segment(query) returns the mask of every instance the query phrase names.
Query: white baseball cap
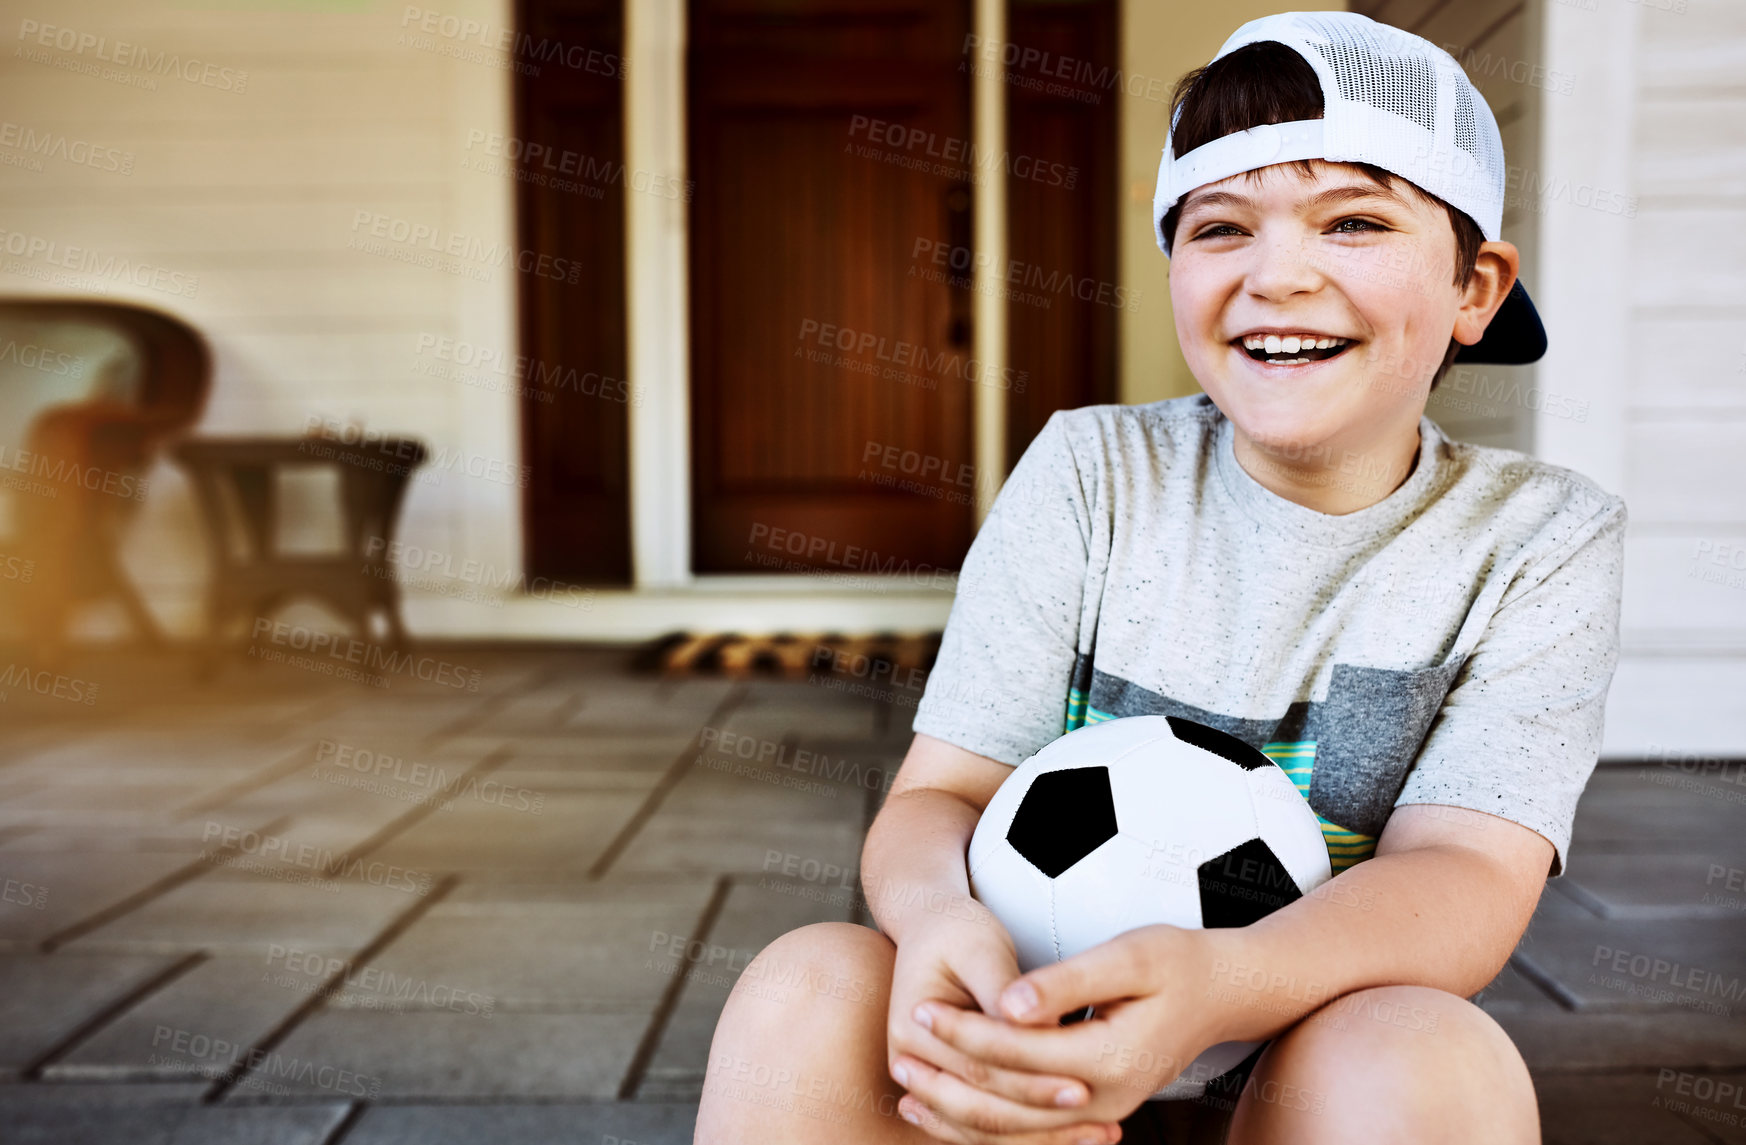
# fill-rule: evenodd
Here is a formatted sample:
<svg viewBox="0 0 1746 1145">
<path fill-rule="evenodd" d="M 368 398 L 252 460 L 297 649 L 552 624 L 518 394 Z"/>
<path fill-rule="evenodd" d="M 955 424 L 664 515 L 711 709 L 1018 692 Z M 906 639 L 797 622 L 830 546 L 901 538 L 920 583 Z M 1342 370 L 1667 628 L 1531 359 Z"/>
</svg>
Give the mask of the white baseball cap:
<svg viewBox="0 0 1746 1145">
<path fill-rule="evenodd" d="M 1162 219 L 1192 189 L 1261 167 L 1303 159 L 1368 163 L 1392 172 L 1470 216 L 1486 240 L 1500 240 L 1506 173 L 1502 139 L 1490 108 L 1452 55 L 1424 38 L 1353 12 L 1283 12 L 1243 23 L 1221 46 L 1214 61 L 1251 42 L 1274 41 L 1297 52 L 1314 70 L 1323 92 L 1322 118 L 1261 125 L 1216 139 L 1175 159 L 1173 141 L 1182 106 L 1176 108 L 1161 159 L 1152 215 L 1158 248 L 1169 255 Z M 1538 360 L 1546 350 L 1547 335 L 1519 277 L 1478 343 L 1458 350 L 1455 361 L 1518 364 Z"/>
</svg>

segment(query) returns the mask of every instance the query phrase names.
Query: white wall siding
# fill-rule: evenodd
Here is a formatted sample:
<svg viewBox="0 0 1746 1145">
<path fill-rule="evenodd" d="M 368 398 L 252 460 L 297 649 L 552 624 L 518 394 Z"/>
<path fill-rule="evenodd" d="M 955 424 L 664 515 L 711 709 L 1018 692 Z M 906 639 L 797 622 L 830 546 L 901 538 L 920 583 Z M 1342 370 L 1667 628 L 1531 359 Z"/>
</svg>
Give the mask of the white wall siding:
<svg viewBox="0 0 1746 1145">
<path fill-rule="evenodd" d="M 1633 6 L 1635 78 L 1629 171 L 1639 206 L 1620 279 L 1629 291 L 1629 322 L 1621 342 L 1627 362 L 1621 467 L 1632 518 L 1627 545 L 1624 655 L 1609 705 L 1608 754 L 1625 755 L 1661 750 L 1739 757 L 1746 716 L 1746 224 L 1746 6 L 1730 0 L 1670 0 Z"/>
</svg>

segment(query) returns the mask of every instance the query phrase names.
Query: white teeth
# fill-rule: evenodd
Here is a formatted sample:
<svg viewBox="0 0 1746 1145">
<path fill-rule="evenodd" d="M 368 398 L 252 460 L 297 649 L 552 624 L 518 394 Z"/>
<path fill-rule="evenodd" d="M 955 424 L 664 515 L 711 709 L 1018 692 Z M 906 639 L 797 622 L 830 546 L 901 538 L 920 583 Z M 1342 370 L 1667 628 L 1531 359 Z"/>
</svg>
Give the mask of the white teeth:
<svg viewBox="0 0 1746 1145">
<path fill-rule="evenodd" d="M 1242 344 L 1248 350 L 1261 350 L 1269 354 L 1294 353 L 1306 349 L 1326 349 L 1346 344 L 1349 340 L 1344 338 L 1312 335 L 1293 335 L 1281 336 L 1270 334 L 1245 336 Z"/>
<path fill-rule="evenodd" d="M 1270 354 L 1295 354 L 1308 349 L 1329 349 L 1346 344 L 1351 339 L 1336 339 L 1324 335 L 1291 333 L 1282 336 L 1277 333 L 1253 333 L 1243 340 L 1243 349 L 1255 349 Z M 1282 367 L 1293 367 L 1307 362 L 1311 358 L 1290 358 L 1270 363 Z"/>
</svg>

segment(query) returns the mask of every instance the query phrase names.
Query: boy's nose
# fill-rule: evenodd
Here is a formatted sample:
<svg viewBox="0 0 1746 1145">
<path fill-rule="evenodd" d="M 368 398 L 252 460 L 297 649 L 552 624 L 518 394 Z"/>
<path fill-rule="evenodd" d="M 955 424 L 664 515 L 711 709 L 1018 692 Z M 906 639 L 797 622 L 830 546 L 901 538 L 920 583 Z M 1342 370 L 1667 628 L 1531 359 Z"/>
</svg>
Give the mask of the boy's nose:
<svg viewBox="0 0 1746 1145">
<path fill-rule="evenodd" d="M 1258 237 L 1250 249 L 1254 261 L 1249 270 L 1246 284 L 1251 294 L 1272 299 L 1280 299 L 1296 293 L 1315 290 L 1324 278 L 1323 270 L 1300 236 L 1264 235 Z"/>
</svg>

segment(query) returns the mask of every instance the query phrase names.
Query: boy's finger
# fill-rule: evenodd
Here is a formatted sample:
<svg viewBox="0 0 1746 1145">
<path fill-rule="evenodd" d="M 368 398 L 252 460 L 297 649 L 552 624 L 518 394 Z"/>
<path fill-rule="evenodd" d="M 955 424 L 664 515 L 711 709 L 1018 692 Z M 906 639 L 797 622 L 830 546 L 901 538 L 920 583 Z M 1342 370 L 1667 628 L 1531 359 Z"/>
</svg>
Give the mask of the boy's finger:
<svg viewBox="0 0 1746 1145">
<path fill-rule="evenodd" d="M 998 1007 L 1002 989 L 1014 980 L 1019 968 L 1011 953 L 982 947 L 968 952 L 953 962 L 952 969 L 957 977 L 957 984 L 967 992 L 984 1013 L 998 1016 L 1001 1012 Z"/>
<path fill-rule="evenodd" d="M 960 1059 L 959 1069 L 950 1069 L 911 1054 L 899 1054 L 892 1063 L 891 1074 L 896 1082 L 915 1093 L 917 1081 L 942 1072 L 950 1073 L 977 1088 L 1021 1105 L 1050 1110 L 1082 1108 L 1090 1098 L 1090 1088 L 1082 1081 L 1070 1077 L 1005 1070 L 953 1054 Z"/>
<path fill-rule="evenodd" d="M 1156 970 L 1153 951 L 1139 932 L 1131 931 L 1060 962 L 1040 967 L 1013 980 L 1000 994 L 999 1009 L 990 1012 L 1019 1022 L 1052 1024 L 1061 1016 L 1107 1001 L 1150 993 L 1155 989 L 1154 977 Z"/>
<path fill-rule="evenodd" d="M 920 1005 L 929 1015 L 928 1033 L 953 1053 L 989 1066 L 1034 1074 L 1057 1075 L 1088 1080 L 1087 1071 L 1095 1071 L 1101 1053 L 1108 1049 L 1109 1026 L 1107 1022 L 1093 1021 L 1067 1027 L 1020 1026 L 973 1011 L 929 1001 Z M 947 1069 L 952 1066 L 934 1059 Z"/>
<path fill-rule="evenodd" d="M 938 1072 L 918 1081 L 918 1088 L 900 1102 L 899 1110 L 908 1120 L 911 1113 L 919 1115 L 911 1123 L 918 1124 L 938 1139 L 971 1143 L 998 1142 L 1002 1145 L 1058 1145 L 1089 1140 L 1107 1143 L 1116 1140 L 1120 1130 L 1116 1123 L 1088 1119 L 1082 1111 L 1048 1111 L 1008 1103 L 968 1084 L 950 1073 Z"/>
<path fill-rule="evenodd" d="M 947 1072 L 975 1086 L 1015 1101 L 1045 1108 L 1056 1108 L 1056 1100 L 1063 1088 L 1088 1093 L 1086 1082 L 1069 1074 L 1051 1074 L 1002 1068 L 969 1055 L 934 1036 L 930 1031 L 912 1023 L 902 1037 L 889 1037 L 889 1048 L 892 1055 L 890 1073 L 894 1081 L 908 1089 L 908 1082 L 898 1075 L 897 1066 L 913 1058 L 930 1070 Z"/>
</svg>

